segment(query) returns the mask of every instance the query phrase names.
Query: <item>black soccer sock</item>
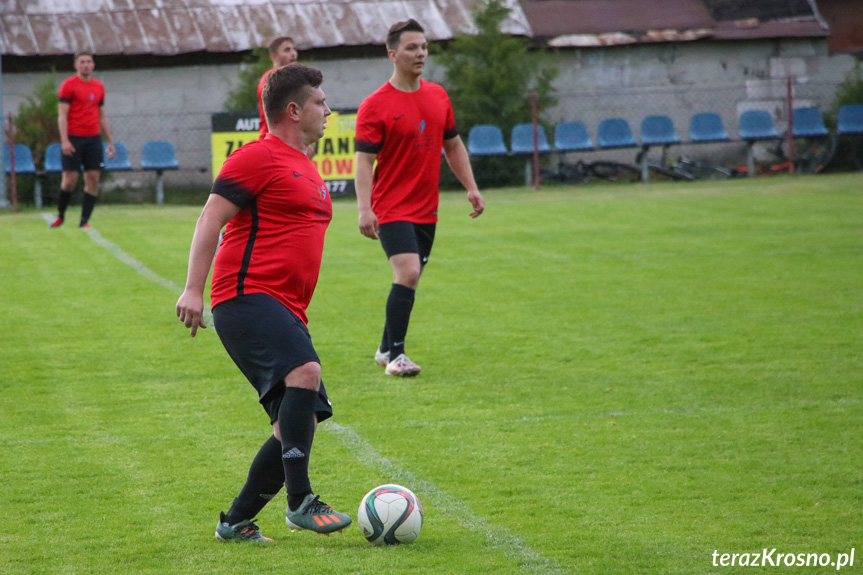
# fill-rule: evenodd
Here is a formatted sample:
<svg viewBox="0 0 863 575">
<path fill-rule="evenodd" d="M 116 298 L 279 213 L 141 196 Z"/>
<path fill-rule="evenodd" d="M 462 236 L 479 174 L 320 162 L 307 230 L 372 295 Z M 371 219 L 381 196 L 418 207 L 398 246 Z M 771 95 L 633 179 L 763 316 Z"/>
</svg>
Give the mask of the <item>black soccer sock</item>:
<svg viewBox="0 0 863 575">
<path fill-rule="evenodd" d="M 405 340 L 411 313 L 415 297 L 415 290 L 393 282 L 386 306 L 386 326 L 389 336 L 390 361 L 394 359 L 404 352 Z"/>
<path fill-rule="evenodd" d="M 279 417 L 278 424 L 282 439 L 281 446 L 283 468 L 289 503 L 292 510 L 297 508 L 307 494 L 312 493 L 308 472 L 308 466 L 315 430 L 315 408 L 318 392 L 314 390 L 295 387 L 287 387 L 278 412 Z"/>
<path fill-rule="evenodd" d="M 234 500 L 225 520 L 232 525 L 244 520 L 254 519 L 267 503 L 277 495 L 284 484 L 285 474 L 281 459 L 282 453 L 281 444 L 275 436 L 271 436 L 262 446 L 252 462 L 246 482 L 239 494 Z"/>
<path fill-rule="evenodd" d="M 80 225 L 84 225 L 88 222 L 93 210 L 96 203 L 97 197 L 91 194 L 85 193 L 83 197 L 82 209 L 81 216 Z"/>
<path fill-rule="evenodd" d="M 385 322 L 381 343 L 379 349 L 379 351 L 383 352 L 387 352 L 389 349 L 389 340 L 388 331 Z"/>
<path fill-rule="evenodd" d="M 65 219 L 65 213 L 69 204 L 71 200 L 72 195 L 72 191 L 66 191 L 61 189 L 60 194 L 58 200 L 58 216 L 61 220 Z"/>
</svg>

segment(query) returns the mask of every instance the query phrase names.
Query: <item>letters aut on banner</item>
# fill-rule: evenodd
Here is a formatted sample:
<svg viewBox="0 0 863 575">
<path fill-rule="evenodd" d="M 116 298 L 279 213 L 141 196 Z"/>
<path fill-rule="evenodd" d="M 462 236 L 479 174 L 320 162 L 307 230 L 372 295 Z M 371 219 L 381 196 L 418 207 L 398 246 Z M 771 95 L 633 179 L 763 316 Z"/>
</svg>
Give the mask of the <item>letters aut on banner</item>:
<svg viewBox="0 0 863 575">
<path fill-rule="evenodd" d="M 356 112 L 333 111 L 328 118 L 324 136 L 316 143 L 313 161 L 333 196 L 354 194 L 355 158 L 354 140 L 356 117 Z M 222 165 L 229 155 L 236 149 L 247 143 L 257 140 L 259 135 L 259 117 L 257 111 L 230 113 L 218 113 L 212 115 L 211 151 L 213 179 L 217 176 Z"/>
</svg>

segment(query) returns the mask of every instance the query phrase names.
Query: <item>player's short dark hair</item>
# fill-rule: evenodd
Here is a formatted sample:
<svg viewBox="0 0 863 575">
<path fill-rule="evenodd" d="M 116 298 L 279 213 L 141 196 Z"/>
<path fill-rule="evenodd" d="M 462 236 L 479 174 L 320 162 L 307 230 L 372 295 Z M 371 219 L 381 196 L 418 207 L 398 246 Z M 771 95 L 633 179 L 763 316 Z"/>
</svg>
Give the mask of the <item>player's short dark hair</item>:
<svg viewBox="0 0 863 575">
<path fill-rule="evenodd" d="M 284 42 L 288 41 L 295 45 L 293 38 L 289 36 L 282 36 L 273 39 L 269 44 L 268 47 L 269 54 L 273 55 L 277 53 L 279 49 Z"/>
<path fill-rule="evenodd" d="M 424 33 L 424 29 L 415 19 L 408 19 L 408 20 L 395 23 L 389 29 L 386 41 L 386 46 L 388 50 L 396 50 L 399 45 L 402 33 L 405 32 L 417 32 Z"/>
<path fill-rule="evenodd" d="M 274 70 L 269 74 L 262 92 L 262 100 L 266 117 L 270 123 L 278 123 L 284 114 L 287 106 L 292 102 L 300 106 L 304 105 L 310 94 L 309 88 L 317 88 L 322 84 L 323 76 L 320 70 L 296 63 L 292 63 Z"/>
<path fill-rule="evenodd" d="M 90 56 L 92 59 L 94 56 L 93 52 L 85 49 L 86 50 L 80 50 L 75 52 L 73 62 L 77 62 L 78 58 L 82 56 Z"/>
</svg>

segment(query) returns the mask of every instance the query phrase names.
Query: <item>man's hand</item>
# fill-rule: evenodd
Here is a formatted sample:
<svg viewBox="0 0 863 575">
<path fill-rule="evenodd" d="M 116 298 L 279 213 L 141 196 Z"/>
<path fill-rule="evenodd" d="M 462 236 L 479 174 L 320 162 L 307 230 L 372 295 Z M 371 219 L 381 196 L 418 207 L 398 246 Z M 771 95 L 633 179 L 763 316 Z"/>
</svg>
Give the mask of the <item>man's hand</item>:
<svg viewBox="0 0 863 575">
<path fill-rule="evenodd" d="M 468 199 L 474 209 L 474 210 L 470 215 L 470 217 L 475 218 L 482 214 L 484 210 L 484 200 L 482 196 L 478 190 L 473 190 L 468 192 Z"/>
<path fill-rule="evenodd" d="M 371 239 L 378 239 L 378 232 L 379 226 L 377 217 L 371 209 L 359 211 L 359 228 L 361 233 L 365 236 Z"/>
<path fill-rule="evenodd" d="M 69 156 L 73 155 L 75 151 L 74 147 L 68 139 L 61 143 L 61 149 L 62 155 Z"/>
<path fill-rule="evenodd" d="M 176 315 L 184 324 L 186 328 L 190 328 L 190 336 L 195 337 L 198 328 L 206 329 L 207 327 L 204 322 L 203 315 L 203 297 L 199 294 L 195 294 L 185 291 L 180 297 L 176 305 Z"/>
<path fill-rule="evenodd" d="M 109 142 L 107 148 L 107 155 L 108 159 L 112 159 L 116 156 L 116 152 L 114 144 Z"/>
</svg>

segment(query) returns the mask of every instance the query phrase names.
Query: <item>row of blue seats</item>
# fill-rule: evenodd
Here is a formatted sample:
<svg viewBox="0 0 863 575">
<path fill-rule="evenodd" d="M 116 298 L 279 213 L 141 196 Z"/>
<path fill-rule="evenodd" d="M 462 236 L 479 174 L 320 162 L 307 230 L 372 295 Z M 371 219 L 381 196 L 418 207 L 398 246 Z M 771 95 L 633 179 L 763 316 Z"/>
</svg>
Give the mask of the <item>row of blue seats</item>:
<svg viewBox="0 0 863 575">
<path fill-rule="evenodd" d="M 26 144 L 15 144 L 14 148 L 15 162 L 15 170 L 17 174 L 58 173 L 62 171 L 61 160 L 61 143 L 52 143 L 46 149 L 44 163 L 44 170 L 40 171 L 36 168 L 31 150 Z M 142 148 L 141 157 L 141 169 L 158 171 L 178 169 L 179 165 L 173 144 L 169 141 L 155 140 L 145 142 Z M 107 143 L 103 143 L 105 169 L 115 171 L 128 171 L 133 169 L 127 148 L 122 142 L 114 142 L 115 156 L 109 160 L 107 156 Z M 11 173 L 11 159 L 9 145 L 4 145 L 4 165 L 6 174 Z"/>
<path fill-rule="evenodd" d="M 507 149 L 501 128 L 488 124 L 474 126 L 468 133 L 468 152 L 474 156 L 534 153 L 535 146 L 540 154 L 552 151 L 543 126 L 537 125 L 537 141 L 535 145 L 533 123 L 523 123 L 515 126 L 511 133 L 511 147 Z M 739 139 L 751 144 L 756 141 L 780 138 L 770 113 L 760 109 L 742 112 L 738 120 Z M 554 130 L 553 149 L 559 152 L 591 151 L 597 149 L 584 123 L 575 121 L 557 123 Z M 713 112 L 702 112 L 691 116 L 689 128 L 689 143 L 725 142 L 731 141 L 721 116 Z M 668 146 L 682 143 L 669 116 L 653 115 L 644 118 L 641 124 L 640 145 L 645 148 L 652 146 Z M 613 118 L 600 121 L 597 132 L 598 149 L 627 148 L 639 146 L 627 121 L 622 118 Z M 792 110 L 792 135 L 796 138 L 830 136 L 820 111 L 812 106 Z M 836 134 L 863 134 L 863 104 L 849 104 L 840 107 Z"/>
</svg>

